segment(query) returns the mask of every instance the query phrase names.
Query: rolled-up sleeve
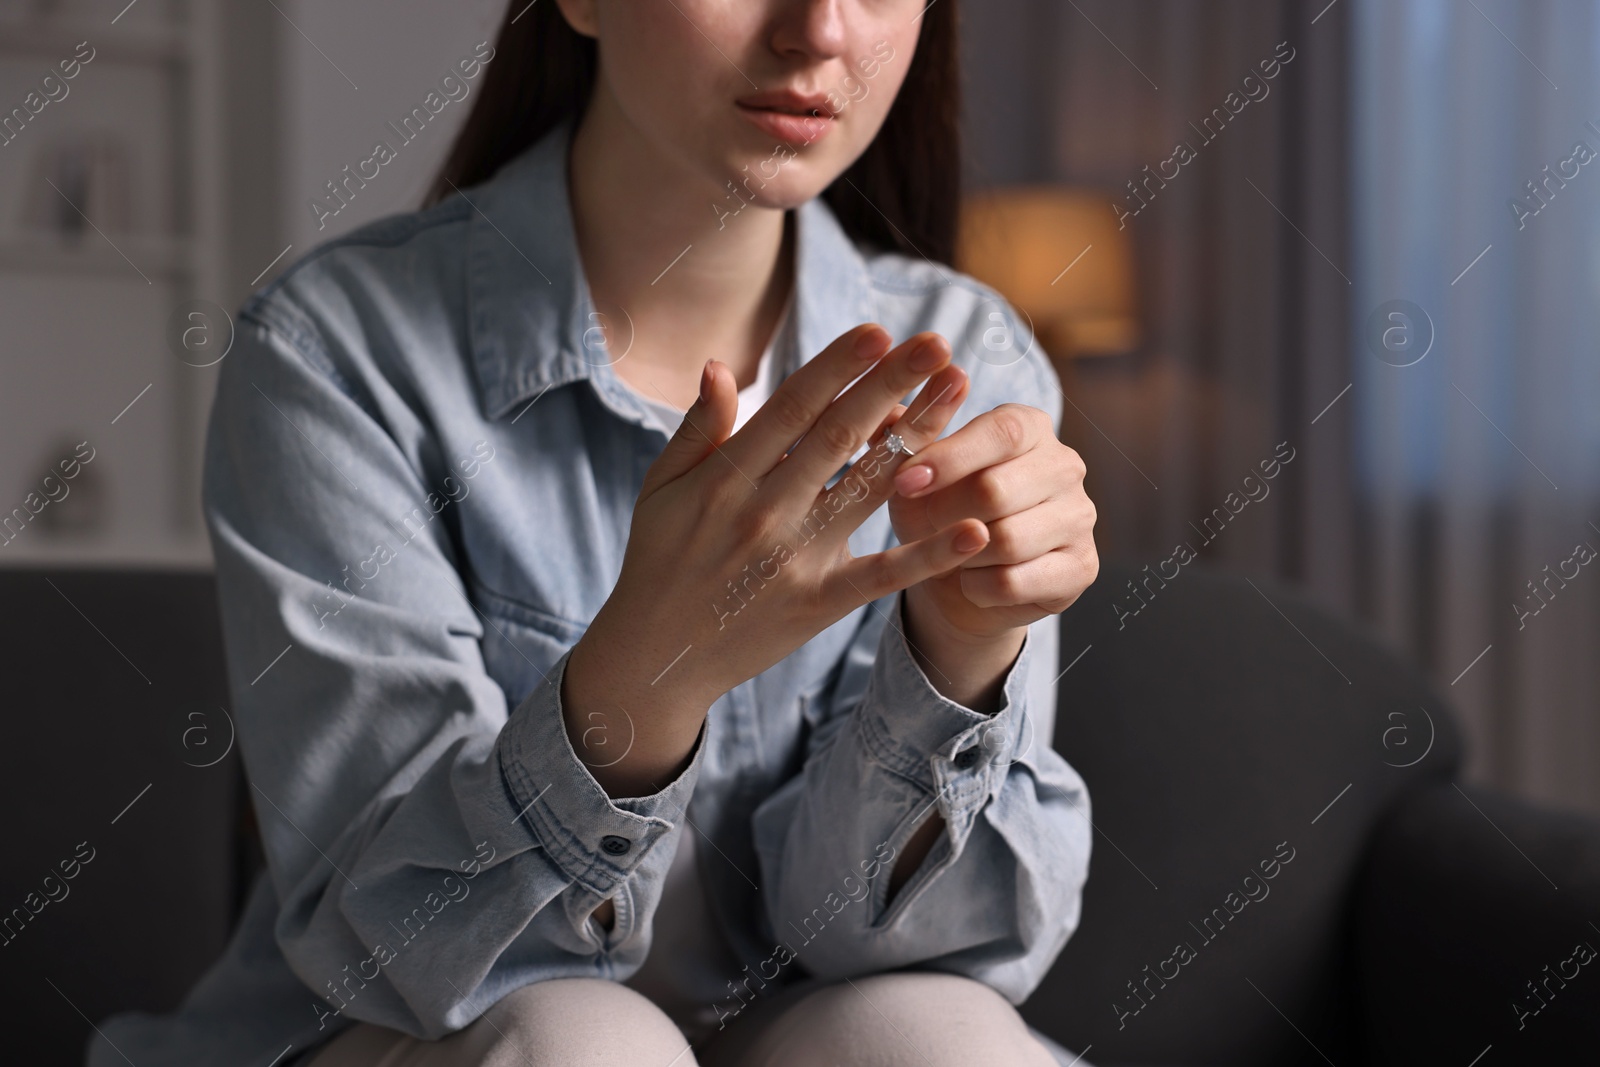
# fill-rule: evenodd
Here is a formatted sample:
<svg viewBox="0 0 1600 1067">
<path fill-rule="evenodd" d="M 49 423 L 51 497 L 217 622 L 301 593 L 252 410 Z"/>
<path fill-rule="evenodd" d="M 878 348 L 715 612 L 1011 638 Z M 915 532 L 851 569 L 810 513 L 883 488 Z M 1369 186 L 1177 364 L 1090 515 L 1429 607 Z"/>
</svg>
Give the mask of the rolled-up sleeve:
<svg viewBox="0 0 1600 1067">
<path fill-rule="evenodd" d="M 943 698 L 913 659 L 904 639 L 898 597 L 875 604 L 840 677 L 841 691 L 802 772 L 760 806 L 753 816 L 772 931 L 813 975 L 838 978 L 915 965 L 958 973 L 984 981 L 1018 1004 L 1033 990 L 1076 927 L 1090 849 L 1089 801 L 1082 779 L 1049 745 L 1053 716 L 1040 708 L 1035 662 L 1048 659 L 1039 646 L 1056 639 L 1057 616 L 1035 622 L 1004 683 L 1002 706 L 988 717 Z M 936 812 L 946 828 L 915 874 L 888 900 L 889 875 L 910 834 Z"/>
<path fill-rule="evenodd" d="M 813 974 L 834 979 L 911 965 L 978 978 L 1018 1004 L 1035 988 L 1077 926 L 1092 841 L 1089 799 L 1082 779 L 1053 748 L 1060 616 L 1051 615 L 1033 624 L 1005 677 L 998 709 L 983 715 L 942 696 L 913 657 L 905 636 L 901 593 L 869 604 L 828 695 L 827 708 L 809 742 L 803 769 L 759 807 L 753 819 L 771 933 Z M 945 829 L 916 871 L 889 899 L 890 874 L 912 832 L 937 813 Z M 1018 368 L 1023 385 L 1008 397 L 1046 409 L 1059 430 L 1062 403 L 1040 355 Z"/>
<path fill-rule="evenodd" d="M 597 783 L 568 739 L 559 699 L 568 652 L 540 668 L 546 678 L 514 708 L 485 668 L 482 643 L 507 640 L 467 597 L 448 498 L 386 429 L 370 396 L 350 383 L 315 337 L 281 316 L 243 318 L 236 351 L 224 366 L 207 444 L 204 503 L 214 548 L 235 716 L 271 881 L 281 905 L 274 936 L 324 1025 L 364 1020 L 432 1039 L 471 1022 L 509 989 L 556 976 L 615 977 L 614 969 L 642 960 L 648 927 L 701 764 L 701 747 L 679 778 L 653 796 L 612 800 Z M 610 897 L 619 917 L 611 933 L 590 918 L 595 906 Z M 490 461 L 475 476 L 502 476 Z"/>
</svg>

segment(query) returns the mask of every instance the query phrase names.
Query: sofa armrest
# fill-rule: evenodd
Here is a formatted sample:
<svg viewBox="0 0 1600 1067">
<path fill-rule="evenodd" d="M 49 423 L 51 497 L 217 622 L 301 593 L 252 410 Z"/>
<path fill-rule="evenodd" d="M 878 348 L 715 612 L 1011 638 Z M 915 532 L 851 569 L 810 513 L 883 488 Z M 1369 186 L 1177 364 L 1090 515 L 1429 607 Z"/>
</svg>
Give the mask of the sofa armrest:
<svg viewBox="0 0 1600 1067">
<path fill-rule="evenodd" d="M 1600 820 L 1538 808 L 1488 789 L 1450 784 L 1409 793 L 1379 826 L 1365 859 L 1356 894 L 1355 967 L 1364 1034 L 1373 1064 L 1470 1063 L 1492 1045 L 1492 1063 L 1576 1062 L 1600 1043 L 1600 887 Z"/>
</svg>

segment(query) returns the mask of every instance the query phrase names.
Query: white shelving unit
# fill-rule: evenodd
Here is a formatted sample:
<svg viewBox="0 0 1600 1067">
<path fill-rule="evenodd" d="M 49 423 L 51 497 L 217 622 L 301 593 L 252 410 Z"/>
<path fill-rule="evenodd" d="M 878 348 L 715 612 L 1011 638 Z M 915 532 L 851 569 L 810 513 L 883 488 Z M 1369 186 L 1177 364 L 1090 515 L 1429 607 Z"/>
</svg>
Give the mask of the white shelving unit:
<svg viewBox="0 0 1600 1067">
<path fill-rule="evenodd" d="M 0 9 L 0 120 L 84 41 L 95 50 L 62 97 L 48 104 L 0 149 L 0 521 L 44 497 L 43 476 L 87 439 L 96 454 L 62 499 L 0 532 L 0 566 L 47 563 L 204 566 L 210 561 L 197 505 L 202 435 L 216 370 L 190 367 L 168 345 L 168 321 L 183 302 L 201 298 L 224 305 L 226 169 L 220 66 L 224 52 L 217 0 L 141 0 L 130 6 L 86 0 L 37 0 Z M 68 190 L 83 193 L 86 203 L 69 203 Z"/>
</svg>

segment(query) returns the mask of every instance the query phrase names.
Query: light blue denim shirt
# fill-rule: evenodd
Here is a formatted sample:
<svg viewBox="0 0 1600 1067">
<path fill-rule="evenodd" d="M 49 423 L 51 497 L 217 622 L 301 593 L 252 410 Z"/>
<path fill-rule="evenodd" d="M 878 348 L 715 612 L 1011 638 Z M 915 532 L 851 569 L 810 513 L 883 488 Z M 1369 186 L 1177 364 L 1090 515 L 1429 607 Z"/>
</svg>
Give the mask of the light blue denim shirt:
<svg viewBox="0 0 1600 1067">
<path fill-rule="evenodd" d="M 1018 1003 L 1032 991 L 1077 925 L 1091 842 L 1088 796 L 1080 776 L 1052 749 L 1058 618 L 1033 625 L 991 718 L 942 697 L 908 652 L 896 594 L 852 612 L 784 660 L 716 700 L 686 771 L 655 796 L 609 799 L 569 743 L 558 696 L 567 654 L 615 586 L 641 480 L 667 439 L 616 373 L 581 270 L 566 190 L 567 127 L 558 128 L 483 184 L 420 212 L 384 220 L 314 251 L 244 306 L 235 348 L 224 364 L 207 443 L 204 500 L 216 561 L 237 730 L 267 861 L 228 948 L 174 1016 L 116 1015 L 90 1043 L 91 1067 L 234 1067 L 287 1063 L 359 1020 L 433 1039 L 465 1026 L 512 989 L 557 976 L 627 979 L 650 952 L 653 913 L 681 834 L 699 834 L 699 879 L 743 969 L 730 975 L 725 1013 L 806 973 L 837 978 L 914 965 L 972 976 Z M 946 335 L 973 385 L 949 429 L 1008 400 L 1062 414 L 1053 372 L 1026 328 L 990 289 L 927 260 L 859 250 L 819 198 L 796 210 L 796 286 L 785 374 L 860 322 L 881 322 L 897 340 L 928 329 Z M 888 874 L 912 830 L 935 809 L 948 827 L 917 872 L 888 904 Z M 881 506 L 848 540 L 858 557 L 895 543 Z M 610 932 L 589 917 L 608 897 L 616 903 Z"/>
</svg>

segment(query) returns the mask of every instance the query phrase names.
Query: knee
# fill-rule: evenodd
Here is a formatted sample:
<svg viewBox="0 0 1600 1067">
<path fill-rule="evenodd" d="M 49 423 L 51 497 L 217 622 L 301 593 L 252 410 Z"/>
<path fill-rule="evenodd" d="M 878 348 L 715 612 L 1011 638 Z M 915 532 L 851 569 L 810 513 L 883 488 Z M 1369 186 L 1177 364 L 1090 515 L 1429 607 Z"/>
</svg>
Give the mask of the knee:
<svg viewBox="0 0 1600 1067">
<path fill-rule="evenodd" d="M 674 1062 L 674 1067 L 693 1067 L 695 1059 L 682 1032 L 652 1001 L 624 985 L 603 979 L 573 978 L 548 980 L 519 988 L 503 997 L 481 1019 L 493 1024 L 487 1039 L 498 1049 L 504 1045 L 505 1056 L 486 1055 L 484 1064 L 561 1065 L 580 1063 L 631 1065 L 637 1063 Z"/>
<path fill-rule="evenodd" d="M 950 974 L 925 972 L 877 975 L 825 987 L 798 1003 L 772 1035 L 779 1047 L 770 1047 L 769 1058 L 757 1060 L 772 1067 L 815 1067 L 843 1062 L 863 1062 L 910 1067 L 988 1065 L 1011 1067 L 1055 1067 L 1055 1059 L 1030 1033 L 1016 1009 L 993 989 L 974 980 Z"/>
</svg>

